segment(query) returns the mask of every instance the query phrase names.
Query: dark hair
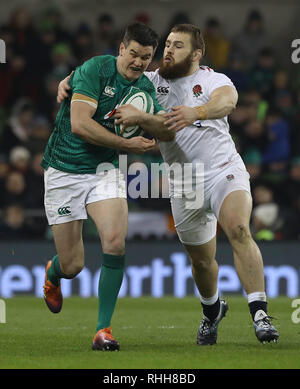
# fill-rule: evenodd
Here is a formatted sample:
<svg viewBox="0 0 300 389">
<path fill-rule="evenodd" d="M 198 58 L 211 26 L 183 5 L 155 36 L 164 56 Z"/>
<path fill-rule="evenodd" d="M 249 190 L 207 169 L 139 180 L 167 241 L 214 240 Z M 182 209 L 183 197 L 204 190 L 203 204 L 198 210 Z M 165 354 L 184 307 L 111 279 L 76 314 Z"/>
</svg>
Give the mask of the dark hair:
<svg viewBox="0 0 300 389">
<path fill-rule="evenodd" d="M 123 42 L 126 48 L 129 45 L 130 41 L 134 40 L 143 46 L 152 46 L 154 50 L 157 48 L 159 38 L 157 33 L 145 24 L 137 22 L 135 22 L 127 26 L 126 30 L 124 35 Z"/>
<path fill-rule="evenodd" d="M 171 32 L 177 32 L 186 33 L 190 35 L 191 37 L 191 42 L 193 50 L 198 50 L 199 48 L 202 52 L 202 56 L 204 55 L 205 51 L 205 44 L 201 30 L 196 26 L 191 24 L 176 24 L 171 30 Z"/>
</svg>

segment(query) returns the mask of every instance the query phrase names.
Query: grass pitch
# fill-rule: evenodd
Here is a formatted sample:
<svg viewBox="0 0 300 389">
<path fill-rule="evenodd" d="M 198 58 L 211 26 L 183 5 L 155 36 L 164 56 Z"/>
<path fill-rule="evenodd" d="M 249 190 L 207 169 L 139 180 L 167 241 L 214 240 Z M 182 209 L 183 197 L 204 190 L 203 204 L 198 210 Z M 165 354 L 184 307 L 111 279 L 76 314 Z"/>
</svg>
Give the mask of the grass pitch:
<svg viewBox="0 0 300 389">
<path fill-rule="evenodd" d="M 157 369 L 288 369 L 300 369 L 300 324 L 294 324 L 291 319 L 292 312 L 291 299 L 285 298 L 270 299 L 268 306 L 269 313 L 277 318 L 274 322 L 280 334 L 278 344 L 260 344 L 256 339 L 245 297 L 230 297 L 226 297 L 230 309 L 220 325 L 217 346 L 196 346 L 196 335 L 201 316 L 201 304 L 196 297 L 177 299 L 171 297 L 158 299 L 147 297 L 135 299 L 123 298 L 118 301 L 112 324 L 114 337 L 120 342 L 121 352 L 104 352 L 91 350 L 91 345 L 95 330 L 97 314 L 97 298 L 86 299 L 77 297 L 65 299 L 62 311 L 56 315 L 49 312 L 42 298 L 18 297 L 6 300 L 6 324 L 0 324 L 0 369 Z"/>
</svg>

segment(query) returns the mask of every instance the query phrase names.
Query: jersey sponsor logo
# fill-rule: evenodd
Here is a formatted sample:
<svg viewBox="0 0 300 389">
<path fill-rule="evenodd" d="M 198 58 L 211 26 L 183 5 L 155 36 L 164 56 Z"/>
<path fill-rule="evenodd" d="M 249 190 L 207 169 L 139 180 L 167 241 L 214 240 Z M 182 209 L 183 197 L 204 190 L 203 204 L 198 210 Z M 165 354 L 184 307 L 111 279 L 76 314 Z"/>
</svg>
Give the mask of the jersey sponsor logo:
<svg viewBox="0 0 300 389">
<path fill-rule="evenodd" d="M 61 216 L 65 216 L 71 214 L 71 212 L 69 208 L 71 207 L 69 206 L 65 206 L 67 207 L 62 207 L 58 208 L 58 214 Z"/>
<path fill-rule="evenodd" d="M 165 95 L 169 93 L 169 87 L 158 86 L 157 89 L 157 93 Z"/>
<path fill-rule="evenodd" d="M 104 90 L 104 93 L 103 94 L 109 97 L 113 97 L 115 94 L 115 88 L 110 86 L 106 86 Z"/>
<path fill-rule="evenodd" d="M 201 96 L 202 92 L 203 93 L 201 85 L 198 84 L 194 86 L 193 89 L 193 93 L 194 97 L 198 97 Z"/>
<path fill-rule="evenodd" d="M 234 179 L 235 178 L 233 174 L 230 174 L 226 176 L 227 180 L 230 181 Z"/>
</svg>

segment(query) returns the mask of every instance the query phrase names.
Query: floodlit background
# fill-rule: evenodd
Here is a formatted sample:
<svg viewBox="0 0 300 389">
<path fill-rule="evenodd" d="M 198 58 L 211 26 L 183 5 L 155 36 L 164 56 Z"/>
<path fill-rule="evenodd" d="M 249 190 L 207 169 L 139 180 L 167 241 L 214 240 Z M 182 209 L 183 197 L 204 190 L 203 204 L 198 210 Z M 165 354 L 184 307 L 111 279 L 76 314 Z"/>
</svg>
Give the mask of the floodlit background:
<svg viewBox="0 0 300 389">
<path fill-rule="evenodd" d="M 206 55 L 202 63 L 229 76 L 239 92 L 239 105 L 229 118 L 232 136 L 250 174 L 254 204 L 251 226 L 253 235 L 261 247 L 264 257 L 267 293 L 273 298 L 279 294 L 295 297 L 299 294 L 300 178 L 300 63 L 293 63 L 292 58 L 300 58 L 292 44 L 299 36 L 300 3 L 296 0 L 268 1 L 212 0 L 208 2 L 187 0 L 124 1 L 120 0 L 85 1 L 69 0 L 46 2 L 34 0 L 23 2 L 11 0 L 0 4 L 0 37 L 6 45 L 6 63 L 0 63 L 0 297 L 12 297 L 17 293 L 30 293 L 40 297 L 42 290 L 44 264 L 55 252 L 51 231 L 47 225 L 43 205 L 43 172 L 40 162 L 57 113 L 56 93 L 59 81 L 91 56 L 105 54 L 117 55 L 121 37 L 127 24 L 135 20 L 148 24 L 160 34 L 161 41 L 150 69 L 157 69 L 163 50 L 165 37 L 172 26 L 178 23 L 194 23 L 202 28 L 206 44 Z M 179 297 L 195 293 L 188 259 L 176 236 L 170 211 L 169 201 L 163 191 L 164 176 L 160 182 L 152 182 L 148 173 L 149 185 L 158 185 L 162 196 L 158 199 L 129 198 L 129 221 L 127 269 L 120 295 L 137 297 L 146 294 L 159 297 L 169 294 Z M 100 243 L 93 223 L 89 220 L 84 225 L 84 237 L 86 245 L 86 269 L 73 281 L 63 280 L 64 295 L 78 294 L 86 297 L 96 295 L 94 284 L 98 279 L 101 256 Z M 233 266 L 232 252 L 222 231 L 218 229 L 218 247 L 217 258 L 220 265 L 220 292 L 242 294 L 242 289 Z M 158 151 L 140 156 L 128 155 L 128 163 L 143 162 L 149 170 L 152 162 L 163 162 Z M 130 184 L 133 175 L 127 178 Z"/>
</svg>

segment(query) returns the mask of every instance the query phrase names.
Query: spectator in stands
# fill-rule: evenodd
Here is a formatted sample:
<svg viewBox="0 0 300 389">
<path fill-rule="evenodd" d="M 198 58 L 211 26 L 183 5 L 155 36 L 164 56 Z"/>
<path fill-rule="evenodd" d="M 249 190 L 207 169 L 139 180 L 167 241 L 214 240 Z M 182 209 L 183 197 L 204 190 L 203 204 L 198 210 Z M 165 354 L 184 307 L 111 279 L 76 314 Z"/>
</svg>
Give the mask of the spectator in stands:
<svg viewBox="0 0 300 389">
<path fill-rule="evenodd" d="M 44 152 L 39 152 L 33 156 L 32 161 L 27 173 L 26 178 L 26 185 L 31 195 L 30 196 L 27 201 L 28 206 L 33 209 L 44 209 L 44 169 L 40 166 L 43 156 Z"/>
<path fill-rule="evenodd" d="M 229 59 L 228 64 L 226 68 L 221 71 L 228 76 L 231 80 L 239 93 L 242 93 L 248 89 L 249 84 L 248 77 L 248 73 L 247 75 L 245 64 L 241 56 L 237 53 L 232 53 Z"/>
<path fill-rule="evenodd" d="M 283 227 L 285 221 L 283 216 L 280 211 L 280 208 L 274 197 L 274 193 L 270 187 L 263 185 L 258 185 L 253 191 L 253 197 L 255 205 L 253 209 L 252 222 L 252 228 L 254 233 L 257 240 L 272 240 L 276 238 L 275 233 L 279 233 Z"/>
<path fill-rule="evenodd" d="M 33 63 L 34 59 L 35 49 L 37 45 L 38 39 L 37 33 L 33 21 L 32 16 L 27 8 L 23 6 L 21 6 L 14 9 L 11 15 L 9 23 L 6 27 L 10 30 L 13 36 L 13 49 L 15 53 L 23 57 L 28 65 L 29 64 Z"/>
<path fill-rule="evenodd" d="M 248 121 L 244 127 L 244 131 L 241 135 L 241 146 L 244 153 L 248 149 L 253 148 L 257 149 L 259 152 L 264 153 L 268 145 L 269 141 L 269 137 L 267 132 L 263 123 L 257 119 L 253 119 Z"/>
<path fill-rule="evenodd" d="M 243 104 L 247 106 L 248 108 L 248 120 L 250 120 L 256 118 L 261 121 L 265 120 L 267 110 L 269 105 L 267 101 L 263 98 L 261 94 L 257 89 L 253 88 L 248 88 L 245 92 L 242 97 Z M 254 112 L 253 107 L 255 110 Z"/>
<path fill-rule="evenodd" d="M 223 34 L 221 29 L 221 25 L 219 20 L 215 18 L 209 18 L 206 22 L 205 26 L 204 35 L 205 46 L 206 58 L 206 64 L 212 67 L 213 69 L 218 70 L 225 68 L 227 66 L 230 47 L 229 41 Z"/>
<path fill-rule="evenodd" d="M 113 55 L 117 55 L 118 51 L 118 33 L 115 27 L 114 19 L 111 14 L 104 13 L 99 16 L 97 20 L 96 33 L 96 48 L 99 52 L 98 55 L 107 55 L 105 54 Z"/>
<path fill-rule="evenodd" d="M 22 146 L 15 146 L 11 151 L 9 156 L 9 160 L 11 168 L 13 171 L 17 171 L 25 175 L 28 170 L 31 156 L 30 152 L 24 147 Z"/>
<path fill-rule="evenodd" d="M 51 53 L 52 63 L 52 68 L 51 73 L 60 78 L 61 79 L 65 78 L 73 69 L 74 71 L 74 62 L 72 57 L 71 46 L 65 43 L 57 43 L 53 48 Z"/>
<path fill-rule="evenodd" d="M 22 205 L 17 203 L 13 203 L 8 206 L 4 209 L 2 220 L 0 222 L 0 240 L 14 240 L 18 239 L 22 240 L 26 239 L 42 239 L 45 235 L 46 227 L 44 221 L 38 221 L 31 218 L 27 218 L 25 214 L 25 209 Z"/>
<path fill-rule="evenodd" d="M 249 75 L 249 82 L 251 86 L 261 93 L 263 97 L 268 98 L 272 86 L 272 82 L 274 77 L 275 71 L 275 58 L 272 49 L 268 48 L 264 48 L 258 53 L 258 57 L 254 67 L 250 70 Z"/>
<path fill-rule="evenodd" d="M 269 136 L 269 143 L 265 149 L 263 153 L 263 163 L 266 164 L 272 165 L 273 170 L 283 170 L 286 168 L 290 155 L 290 138 L 288 122 L 281 116 L 276 109 L 270 109 L 267 114 L 266 123 Z"/>
<path fill-rule="evenodd" d="M 248 15 L 244 28 L 233 40 L 233 53 L 236 53 L 240 55 L 245 63 L 248 69 L 254 66 L 258 55 L 261 50 L 266 47 L 271 47 L 271 40 L 268 34 L 266 33 L 262 14 L 257 10 L 252 10 Z"/>
<path fill-rule="evenodd" d="M 6 157 L 4 154 L 0 154 L 0 200 L 1 202 L 2 195 L 1 195 L 4 191 L 5 185 L 5 181 L 10 169 L 10 167 Z M 1 207 L 1 203 L 0 205 Z"/>
<path fill-rule="evenodd" d="M 94 50 L 95 50 L 92 31 L 88 25 L 84 23 L 81 23 L 75 33 L 73 41 L 72 48 L 74 55 L 74 59 L 79 67 L 83 62 L 89 59 L 94 55 Z"/>
<path fill-rule="evenodd" d="M 250 175 L 250 179 L 252 187 L 253 189 L 255 180 L 257 180 L 261 174 L 262 170 L 261 161 L 262 163 L 262 157 L 260 152 L 256 149 L 248 149 L 242 156 L 242 158 L 245 164 L 247 170 Z"/>
<path fill-rule="evenodd" d="M 44 23 L 48 25 L 54 33 L 55 35 L 55 41 L 58 42 L 63 42 L 68 44 L 71 43 L 71 39 L 72 39 L 71 35 L 67 29 L 63 27 L 64 22 L 63 17 L 63 15 L 58 8 L 53 7 L 49 7 L 46 11 L 43 19 Z"/>
<path fill-rule="evenodd" d="M 41 93 L 38 103 L 38 109 L 41 115 L 47 119 L 52 126 L 53 126 L 59 108 L 59 104 L 57 102 L 56 98 L 58 85 L 60 81 L 60 78 L 54 74 L 50 73 L 44 80 L 43 85 L 43 90 L 42 88 Z"/>
<path fill-rule="evenodd" d="M 17 102 L 13 108 L 11 117 L 9 119 L 7 124 L 4 128 L 2 136 L 1 147 L 1 151 L 8 156 L 12 148 L 16 146 L 24 145 L 29 138 L 32 128 L 33 119 L 35 114 L 35 110 L 30 100 L 26 99 L 22 99 Z"/>
<path fill-rule="evenodd" d="M 28 200 L 26 188 L 26 183 L 23 174 L 17 171 L 12 171 L 8 173 L 6 178 L 3 192 L 0 195 L 1 196 L 0 207 L 4 207 L 12 203 L 19 203 L 25 206 L 28 204 Z"/>
<path fill-rule="evenodd" d="M 38 116 L 34 118 L 32 125 L 31 131 L 27 140 L 25 144 L 29 151 L 33 154 L 41 152 L 44 152 L 45 148 L 51 132 L 51 128 L 50 124 L 46 118 L 42 116 Z"/>
<path fill-rule="evenodd" d="M 23 206 L 19 204 L 11 204 L 4 209 L 2 220 L 0 223 L 0 240 L 17 239 L 27 239 L 29 231 L 25 225 L 25 211 Z"/>
</svg>

